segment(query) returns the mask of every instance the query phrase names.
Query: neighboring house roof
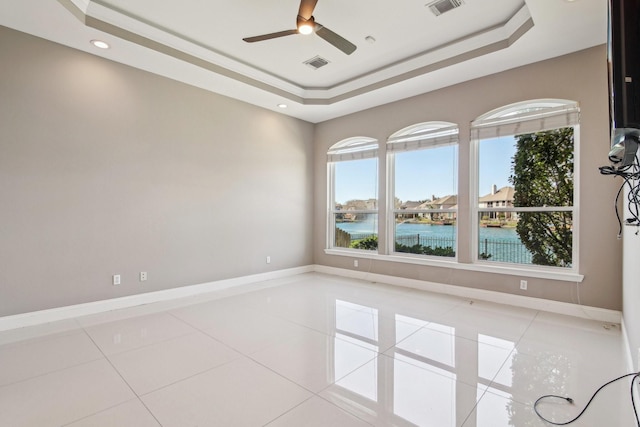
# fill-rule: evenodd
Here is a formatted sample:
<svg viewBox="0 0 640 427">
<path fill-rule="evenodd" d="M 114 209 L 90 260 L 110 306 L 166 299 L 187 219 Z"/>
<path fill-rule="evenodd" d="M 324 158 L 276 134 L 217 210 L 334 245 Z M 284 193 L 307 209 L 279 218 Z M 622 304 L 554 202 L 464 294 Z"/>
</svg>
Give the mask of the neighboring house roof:
<svg viewBox="0 0 640 427">
<path fill-rule="evenodd" d="M 444 207 L 448 208 L 457 207 L 457 195 L 449 195 L 439 198 L 434 198 L 434 200 L 428 200 L 422 203 L 417 209 L 439 209 Z"/>
<path fill-rule="evenodd" d="M 407 202 L 403 202 L 400 206 L 400 209 L 418 209 L 423 203 L 424 202 L 416 201 L 405 201 Z"/>
<path fill-rule="evenodd" d="M 515 194 L 514 188 L 509 186 L 505 186 L 496 191 L 494 194 L 488 194 L 479 198 L 479 202 L 482 203 L 501 201 L 506 201 L 513 202 L 514 198 L 514 192 Z"/>
<path fill-rule="evenodd" d="M 377 199 L 369 199 L 367 200 L 350 200 L 343 204 L 341 208 L 343 210 L 362 210 L 375 209 L 377 203 Z"/>
<path fill-rule="evenodd" d="M 455 205 L 457 205 L 457 195 L 448 195 L 441 198 L 439 198 L 431 202 L 430 204 L 437 208 L 437 207 L 446 206 L 451 207 Z"/>
</svg>

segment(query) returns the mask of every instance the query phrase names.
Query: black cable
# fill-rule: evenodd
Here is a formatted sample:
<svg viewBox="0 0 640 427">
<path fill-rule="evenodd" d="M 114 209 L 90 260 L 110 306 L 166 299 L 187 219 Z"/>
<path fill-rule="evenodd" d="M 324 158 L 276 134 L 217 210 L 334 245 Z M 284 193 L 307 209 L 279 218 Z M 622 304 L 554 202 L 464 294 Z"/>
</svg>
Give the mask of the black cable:
<svg viewBox="0 0 640 427">
<path fill-rule="evenodd" d="M 619 176 L 623 178 L 623 182 L 620 187 L 615 197 L 614 208 L 619 227 L 618 238 L 622 238 L 623 226 L 623 222 L 618 207 L 619 197 L 626 185 L 629 189 L 629 193 L 627 197 L 627 209 L 632 217 L 626 220 L 626 224 L 640 226 L 640 183 L 633 184 L 632 181 L 640 180 L 640 162 L 637 155 L 635 161 L 631 164 L 623 167 L 607 166 L 599 167 L 600 173 L 604 175 L 608 175 Z"/>
<path fill-rule="evenodd" d="M 610 384 L 630 376 L 634 376 L 631 382 L 631 401 L 638 427 L 640 427 L 640 421 L 636 407 L 633 389 L 635 381 L 640 378 L 640 372 L 636 373 L 626 374 L 608 382 L 599 387 L 593 394 L 587 403 L 578 415 L 574 418 L 568 421 L 559 423 L 551 421 L 547 419 L 539 413 L 537 407 L 541 400 L 548 398 L 556 398 L 564 400 L 571 404 L 574 402 L 572 398 L 558 395 L 546 395 L 542 396 L 536 400 L 533 407 L 535 412 L 539 418 L 548 423 L 553 425 L 562 426 L 570 424 L 579 419 L 585 412 L 599 392 Z"/>
<path fill-rule="evenodd" d="M 628 201 L 628 208 L 629 212 L 632 216 L 632 218 L 627 219 L 627 223 L 630 224 L 640 225 L 640 217 L 639 219 L 640 211 L 639 206 L 640 200 L 638 197 L 640 190 L 639 185 L 636 184 L 635 186 L 631 184 L 630 179 L 627 179 L 625 183 L 629 186 L 629 192 L 627 197 Z"/>
<path fill-rule="evenodd" d="M 619 226 L 618 238 L 619 240 L 622 236 L 623 232 L 623 227 L 622 222 L 618 208 L 618 203 L 619 197 L 624 187 L 624 181 L 623 183 L 620 187 L 616 195 L 614 202 L 614 208 L 616 216 Z"/>
</svg>

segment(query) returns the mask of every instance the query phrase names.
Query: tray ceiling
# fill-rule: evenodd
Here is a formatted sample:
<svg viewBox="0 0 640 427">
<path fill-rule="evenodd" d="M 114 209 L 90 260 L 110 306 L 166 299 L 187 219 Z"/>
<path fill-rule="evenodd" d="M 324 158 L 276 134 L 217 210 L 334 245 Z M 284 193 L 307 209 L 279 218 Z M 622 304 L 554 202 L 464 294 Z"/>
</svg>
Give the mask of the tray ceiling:
<svg viewBox="0 0 640 427">
<path fill-rule="evenodd" d="M 181 0 L 23 0 L 0 4 L 0 24 L 234 98 L 313 122 L 321 121 L 497 72 L 606 43 L 606 0 L 465 0 L 460 7 L 436 17 L 428 7 L 429 1 L 405 0 L 394 2 L 379 0 L 319 0 L 313 15 L 318 22 L 355 44 L 358 50 L 348 56 L 316 35 L 295 35 L 254 43 L 243 42 L 245 37 L 295 28 L 299 0 L 233 0 Z M 107 41 L 112 47 L 105 51 L 97 50 L 87 42 L 97 38 Z M 317 70 L 304 63 L 318 55 L 329 63 Z M 276 106 L 283 103 L 289 106 L 285 111 Z"/>
</svg>

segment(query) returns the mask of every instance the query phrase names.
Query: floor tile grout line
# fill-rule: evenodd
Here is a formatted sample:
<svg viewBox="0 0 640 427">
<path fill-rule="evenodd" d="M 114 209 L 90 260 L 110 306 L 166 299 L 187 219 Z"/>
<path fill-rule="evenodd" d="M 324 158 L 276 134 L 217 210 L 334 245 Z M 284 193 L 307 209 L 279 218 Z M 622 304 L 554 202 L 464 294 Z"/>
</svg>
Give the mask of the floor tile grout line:
<svg viewBox="0 0 640 427">
<path fill-rule="evenodd" d="M 330 386 L 323 390 L 319 393 L 316 394 L 316 398 L 317 397 L 332 405 L 337 408 L 361 421 L 370 426 L 374 426 L 374 424 L 372 424 L 368 421 L 362 418 L 357 414 L 346 409 L 344 409 L 330 400 L 319 394 L 325 391 L 329 388 L 332 386 Z"/>
<path fill-rule="evenodd" d="M 146 397 L 152 394 L 167 388 L 202 375 L 206 374 L 210 372 L 226 366 L 235 362 L 242 360 L 243 358 L 251 360 L 251 359 L 244 355 L 224 362 L 216 366 L 208 368 L 200 372 L 192 374 L 186 377 L 172 382 L 164 385 L 153 390 L 137 395 L 141 398 Z"/>
<path fill-rule="evenodd" d="M 351 374 L 377 358 L 380 355 L 376 352 L 374 357 L 371 358 L 361 365 L 358 366 L 341 377 L 335 380 L 331 383 L 322 388 L 320 391 L 316 392 L 312 390 L 279 372 L 257 360 L 250 356 L 247 356 L 250 360 L 274 373 L 275 374 L 313 394 L 318 394 L 337 383 L 340 380 Z"/>
<path fill-rule="evenodd" d="M 28 381 L 38 378 L 62 372 L 103 360 L 107 362 L 134 394 L 135 398 L 124 401 L 110 407 L 71 421 L 64 425 L 67 425 L 85 418 L 96 415 L 106 410 L 116 407 L 125 403 L 136 399 L 140 400 L 139 396 L 135 392 L 128 383 L 122 376 L 118 370 L 116 369 L 108 358 L 87 333 L 84 331 L 81 333 L 84 333 L 102 355 L 101 357 L 63 368 L 52 371 L 16 382 L 0 386 L 0 389 L 6 387 Z M 145 407 L 144 402 L 141 402 Z"/>
<path fill-rule="evenodd" d="M 156 421 L 161 427 L 162 425 L 155 415 L 136 392 L 126 379 L 125 379 L 121 373 L 115 366 L 111 360 L 104 353 L 95 342 L 88 332 L 85 329 L 85 333 L 94 344 L 102 353 L 105 359 L 109 364 L 115 372 L 127 386 L 140 402 Z M 93 414 L 94 416 L 100 412 Z"/>
<path fill-rule="evenodd" d="M 510 360 L 512 354 L 517 351 L 517 346 L 522 340 L 524 336 L 531 327 L 541 311 L 536 310 L 534 315 L 529 322 L 527 326 L 516 342 L 514 343 L 514 347 L 507 357 L 503 362 L 500 367 L 496 372 L 491 380 L 487 386 L 484 390 L 481 396 L 477 399 L 475 404 L 473 408 L 469 413 L 462 424 L 463 427 L 469 418 L 476 410 L 480 402 L 489 391 L 497 376 L 504 367 L 506 363 Z"/>
<path fill-rule="evenodd" d="M 512 354 L 517 351 L 517 347 L 521 344 L 526 337 L 527 334 L 531 329 L 535 323 L 536 320 L 539 319 L 540 311 L 536 311 L 534 315 L 529 319 L 529 322 L 524 330 L 520 335 L 514 344 L 514 348 L 509 354 L 509 355 L 502 363 L 500 367 L 495 374 L 482 393 L 480 397 L 477 398 L 476 402 L 471 411 L 467 415 L 464 419 L 463 424 L 468 422 L 470 416 L 472 416 L 473 412 L 477 410 L 478 406 L 482 399 L 487 397 L 487 394 L 490 386 L 495 383 L 497 376 L 504 367 L 509 360 Z M 176 319 L 186 323 L 190 326 L 194 328 L 195 330 L 188 334 L 178 336 L 165 339 L 150 344 L 148 345 L 152 345 L 170 340 L 177 339 L 184 336 L 194 333 L 194 334 L 198 331 L 204 334 L 208 337 L 236 351 L 236 349 L 227 345 L 227 344 L 208 334 L 199 328 L 189 324 L 183 320 L 179 318 Z M 332 404 L 342 410 L 350 414 L 355 416 L 355 414 L 344 410 L 322 396 L 320 396 L 320 393 L 335 385 L 339 380 L 337 380 L 331 384 L 326 387 L 322 390 L 317 393 L 309 390 L 312 396 L 308 398 L 294 407 L 294 408 L 298 407 L 304 403 L 307 402 L 315 396 L 319 397 Z M 340 337 L 336 337 L 335 334 L 331 334 L 320 330 L 315 329 L 305 325 L 299 324 L 290 320 L 286 318 L 279 317 L 281 320 L 289 322 L 297 325 L 306 329 L 310 331 L 316 332 L 333 338 L 340 339 Z M 271 369 L 261 364 L 247 354 L 243 352 L 237 351 L 240 355 L 270 370 L 281 377 L 290 382 L 306 390 L 306 388 L 284 376 L 279 374 Z M 114 355 L 106 356 L 102 351 L 98 345 L 92 339 L 93 343 L 103 355 L 104 359 L 111 363 L 109 357 Z M 408 336 L 401 341 L 416 333 L 422 329 L 426 327 L 433 322 L 429 322 L 422 326 L 421 326 Z M 448 310 L 444 313 L 449 313 L 459 307 L 461 307 L 464 302 L 461 302 Z M 212 370 L 232 362 L 239 359 L 235 359 L 230 361 L 222 364 L 208 370 Z M 144 394 L 138 395 L 134 390 L 134 395 L 141 401 L 141 396 L 146 396 L 152 392 Z M 173 309 L 168 309 L 163 312 L 170 315 L 176 317 L 171 311 Z M 97 359 L 85 362 L 74 366 L 78 366 L 93 362 L 101 359 Z M 270 422 L 271 422 L 294 409 L 291 408 Z M 356 370 L 362 368 L 363 365 L 344 375 L 350 375 Z M 85 328 L 81 326 L 78 330 L 82 330 L 87 336 L 88 334 Z M 127 351 L 134 351 L 145 347 L 147 346 L 142 346 L 144 347 L 138 347 Z M 51 372 L 51 373 L 72 368 L 74 367 L 72 366 L 71 367 L 65 368 Z M 376 357 L 382 356 L 391 357 L 382 353 L 378 353 Z M 354 314 L 360 313 L 367 309 L 363 309 L 349 315 L 350 316 Z M 262 313 L 260 314 L 277 317 L 268 313 Z M 384 351 L 388 351 L 396 346 L 392 346 Z M 147 410 L 149 410 L 143 402 L 141 402 Z M 201 374 L 196 374 L 189 378 L 191 378 Z M 357 345 L 357 343 L 349 342 L 352 344 Z M 258 311 L 261 309 L 257 308 L 254 310 Z M 116 353 L 113 355 L 121 354 L 123 353 Z M 43 337 L 37 337 L 38 340 Z M 42 374 L 47 376 L 48 373 Z M 120 405 L 127 402 L 125 402 L 118 404 Z M 112 363 L 112 367 L 116 368 Z M 151 414 L 155 419 L 155 415 Z M 434 331 L 437 332 L 444 333 L 439 331 Z M 89 335 L 90 340 L 92 338 Z M 37 376 L 31 378 L 37 378 Z M 365 363 L 370 363 L 371 361 Z M 103 412 L 104 410 L 98 412 Z M 179 382 L 184 380 L 180 380 Z M 45 337 L 46 340 L 46 334 Z"/>
<path fill-rule="evenodd" d="M 49 340 L 76 334 L 82 333 L 82 326 L 76 326 L 78 327 L 61 331 L 53 332 L 47 332 L 40 335 L 35 336 L 17 340 L 5 342 L 4 343 L 0 342 L 0 349 L 5 348 L 14 348 L 37 343 L 41 341 L 47 341 Z M 0 332 L 0 335 L 5 332 L 14 331 L 14 333 L 22 329 L 31 328 L 27 325 L 26 327 L 5 331 Z"/>
<path fill-rule="evenodd" d="M 7 387 L 14 386 L 18 384 L 36 379 L 42 377 L 58 373 L 75 368 L 99 361 L 104 359 L 104 356 L 89 360 L 69 366 L 57 369 L 50 371 L 37 375 L 22 379 L 18 381 L 0 385 L 0 389 Z"/>
<path fill-rule="evenodd" d="M 250 355 L 265 350 L 274 346 L 279 345 L 283 343 L 288 342 L 296 338 L 297 337 L 291 337 L 284 340 L 251 352 L 246 352 L 239 349 L 230 344 L 223 341 L 219 338 L 213 335 L 206 330 L 210 328 L 203 329 L 201 326 L 199 326 L 192 324 L 185 320 L 182 320 L 192 327 L 209 338 L 246 357 L 250 357 Z M 272 317 L 303 328 L 308 329 L 308 331 L 320 333 L 324 333 L 300 324 L 276 317 L 269 315 Z"/>
<path fill-rule="evenodd" d="M 205 371 L 198 373 L 174 382 L 170 384 L 167 384 L 159 388 L 139 396 L 138 397 L 142 403 L 153 416 L 159 422 L 153 413 L 144 402 L 142 398 L 177 384 L 207 373 L 232 363 L 237 362 L 243 358 L 271 372 L 287 382 L 311 394 L 308 398 L 298 404 L 295 407 L 299 406 L 303 403 L 316 396 L 316 393 L 297 383 L 253 359 L 247 355 L 241 354 L 241 357 L 228 361 L 215 367 L 210 368 Z M 276 419 L 285 414 L 281 413 Z M 292 408 L 284 412 L 289 412 Z M 272 423 L 275 419 L 268 422 Z"/>
<path fill-rule="evenodd" d="M 401 363 L 407 364 L 419 369 L 444 378 L 451 379 L 451 377 L 443 374 L 434 370 L 429 369 L 403 360 L 398 360 L 390 355 L 386 354 L 379 354 L 382 356 L 393 361 L 397 361 Z M 471 387 L 475 387 L 475 385 L 459 380 L 456 375 L 456 383 L 460 383 Z"/>
<path fill-rule="evenodd" d="M 296 339 L 297 337 L 291 337 L 255 351 L 247 353 L 221 340 L 208 332 L 200 326 L 196 325 L 184 319 L 179 318 L 175 313 L 167 312 L 171 315 L 176 317 L 190 326 L 198 330 L 209 337 L 239 353 L 254 360 L 251 356 L 256 353 Z M 258 314 L 271 317 L 305 329 L 309 331 L 321 334 L 331 338 L 341 339 L 341 341 L 350 343 L 355 345 L 359 344 L 342 339 L 336 334 L 331 334 L 294 321 L 285 317 L 269 313 L 259 312 L 257 307 L 247 307 Z M 341 317 L 347 317 L 355 315 L 369 308 L 365 308 L 362 309 L 343 316 Z M 370 350 L 367 346 L 360 345 L 360 347 Z"/>
<path fill-rule="evenodd" d="M 287 414 L 291 412 L 305 403 L 316 397 L 315 393 L 306 399 L 277 416 L 261 426 L 265 427 L 269 426 L 268 425 L 281 418 Z"/>
<path fill-rule="evenodd" d="M 194 329 L 193 331 L 187 331 L 176 335 L 159 339 L 158 340 L 135 347 L 129 349 L 117 351 L 113 353 L 106 354 L 96 341 L 95 341 L 91 335 L 91 332 L 87 331 L 87 328 L 83 328 L 86 334 L 90 337 L 93 342 L 98 348 L 106 357 L 113 356 L 144 348 L 157 344 L 175 339 L 193 334 L 200 331 L 197 329 L 190 325 L 186 324 L 184 326 L 188 326 Z M 124 319 L 111 322 L 107 322 L 98 326 L 104 326 L 113 323 L 123 321 L 132 320 L 130 319 Z M 154 315 L 159 314 L 165 314 L 172 315 L 169 313 L 162 313 L 154 313 Z M 88 328 L 92 328 L 96 325 L 88 327 Z M 140 316 L 145 318 L 146 316 Z"/>
<path fill-rule="evenodd" d="M 191 326 L 202 331 L 205 334 L 238 352 L 246 357 L 278 375 L 312 393 L 316 393 L 314 391 L 310 390 L 302 385 L 261 363 L 256 359 L 251 356 L 260 351 L 266 350 L 267 348 L 262 349 L 252 353 L 247 354 L 217 339 L 198 327 L 180 318 Z M 341 339 L 339 336 L 327 334 L 327 333 L 296 322 L 281 316 L 273 315 L 269 313 L 258 313 L 260 314 L 273 316 L 285 321 L 304 327 L 312 331 L 326 336 L 330 338 Z M 378 351 L 375 357 L 347 373 L 342 377 L 338 379 L 335 379 L 333 383 L 326 386 L 323 390 L 327 389 L 343 378 L 349 375 L 358 369 L 374 360 L 380 355 L 389 356 L 383 353 L 396 346 L 391 346 L 383 352 Z M 440 314 L 441 315 L 451 312 L 463 304 L 464 304 L 465 300 L 461 300 L 459 303 L 454 305 Z M 349 317 L 360 313 L 369 309 L 368 307 L 352 312 L 341 317 Z M 416 329 L 410 336 L 425 328 L 432 323 L 427 321 L 426 324 Z M 353 345 L 359 345 L 350 341 L 342 340 Z M 258 311 L 260 308 L 253 306 L 252 309 Z M 372 349 L 362 346 L 360 347 L 370 350 Z M 283 341 L 273 346 L 287 342 Z M 175 315 L 173 312 L 168 314 Z M 296 339 L 295 337 L 290 339 L 292 340 Z M 440 331 L 434 331 L 441 333 Z"/>
<path fill-rule="evenodd" d="M 10 382 L 5 384 L 0 384 L 0 389 L 9 386 L 14 385 L 43 376 L 59 372 L 76 367 L 100 360 L 105 356 L 90 359 L 85 361 L 60 368 L 49 371 L 36 375 L 26 377 L 17 381 Z M 40 337 L 37 339 L 39 343 L 40 342 L 50 341 L 61 338 L 65 338 L 69 337 L 73 335 L 86 336 L 85 332 L 81 328 L 77 330 L 74 330 L 73 333 L 64 333 L 64 335 L 54 334 L 60 336 L 44 337 Z M 97 349 L 101 355 L 103 354 L 98 347 Z M 11 346 L 12 349 L 17 347 Z M 24 345 L 28 345 L 28 343 L 24 343 Z M 93 346 L 96 344 L 92 342 Z M 2 346 L 0 344 L 0 349 Z M 42 340 L 39 338 L 43 338 Z"/>
<path fill-rule="evenodd" d="M 261 427 L 268 427 L 272 423 L 276 421 L 294 410 L 299 407 L 315 398 L 320 399 L 326 403 L 330 404 L 333 408 L 366 424 L 370 426 L 374 426 L 373 425 L 354 414 L 340 407 L 334 403 L 326 399 L 318 393 L 313 393 L 313 395 L 276 417 L 265 424 Z"/>
<path fill-rule="evenodd" d="M 164 339 L 141 347 L 137 347 L 133 349 L 104 356 L 118 373 L 122 377 L 118 369 L 113 364 L 109 358 L 109 356 L 115 356 L 139 350 L 155 345 L 186 337 L 186 336 L 200 334 L 216 342 L 237 353 L 240 355 L 213 367 L 211 367 L 183 378 L 164 385 L 158 388 L 145 393 L 139 394 L 127 383 L 134 393 L 140 399 L 143 397 L 170 386 L 192 378 L 218 368 L 248 356 L 237 350 L 194 326 L 186 324 L 194 329 L 194 331 L 177 336 Z M 168 313 L 166 314 L 173 315 L 172 313 Z M 101 352 L 103 351 L 99 348 L 98 348 Z"/>
<path fill-rule="evenodd" d="M 138 401 L 144 406 L 144 404 L 137 395 L 134 398 L 121 402 L 99 411 L 82 417 L 71 421 L 60 426 L 61 427 L 67 427 L 73 424 L 100 414 L 131 402 Z M 145 409 L 149 410 L 148 409 L 145 405 Z M 155 420 L 159 423 L 157 419 Z"/>
</svg>

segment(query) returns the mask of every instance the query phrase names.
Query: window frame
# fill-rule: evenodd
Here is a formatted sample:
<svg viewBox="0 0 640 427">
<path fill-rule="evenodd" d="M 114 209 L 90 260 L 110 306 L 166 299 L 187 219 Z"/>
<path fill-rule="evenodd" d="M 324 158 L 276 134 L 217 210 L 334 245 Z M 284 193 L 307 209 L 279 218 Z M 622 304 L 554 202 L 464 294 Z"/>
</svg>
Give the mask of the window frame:
<svg viewBox="0 0 640 427">
<path fill-rule="evenodd" d="M 516 269 L 523 267 L 532 271 L 540 271 L 559 272 L 571 275 L 578 275 L 579 267 L 579 198 L 580 133 L 579 106 L 575 101 L 556 99 L 540 99 L 520 102 L 501 107 L 482 115 L 471 123 L 470 134 L 470 213 L 469 217 L 471 234 L 471 263 L 481 266 Z M 510 136 L 573 127 L 574 144 L 573 149 L 573 206 L 509 207 L 480 207 L 479 181 L 480 177 L 479 154 L 481 141 L 504 136 Z M 481 213 L 499 213 L 502 212 L 572 212 L 572 267 L 561 267 L 483 260 L 479 258 L 479 245 L 480 217 Z M 495 136 L 487 137 L 488 131 L 492 127 L 497 131 Z M 524 123 L 524 130 L 513 134 L 511 130 L 520 128 L 520 123 Z M 506 131 L 502 134 L 500 129 L 501 123 Z M 540 129 L 530 130 L 539 125 Z"/>
<path fill-rule="evenodd" d="M 335 166 L 337 162 L 346 161 L 353 161 L 375 159 L 376 163 L 376 188 L 378 188 L 379 172 L 379 161 L 378 156 L 379 144 L 377 139 L 363 136 L 344 139 L 331 146 L 327 152 L 327 219 L 326 242 L 326 250 L 335 251 L 346 251 L 356 253 L 368 254 L 380 252 L 380 246 L 376 251 L 335 246 L 335 235 L 336 223 L 335 218 L 336 214 L 344 212 L 336 209 Z M 350 210 L 349 213 L 356 214 L 375 214 L 378 219 L 377 224 L 379 224 L 379 211 L 380 203 L 378 190 L 376 197 L 376 209 Z M 376 230 L 377 236 L 380 230 Z"/>
<path fill-rule="evenodd" d="M 580 162 L 580 129 L 579 120 L 574 127 L 574 186 L 573 215 L 573 251 L 572 268 L 539 266 L 531 264 L 484 262 L 477 260 L 478 242 L 478 232 L 475 224 L 478 220 L 478 208 L 476 204 L 478 196 L 478 145 L 474 140 L 469 124 L 463 125 L 457 124 L 460 130 L 465 129 L 465 133 L 459 135 L 457 159 L 458 177 L 458 194 L 460 190 L 460 178 L 464 176 L 468 188 L 462 199 L 458 196 L 457 231 L 456 236 L 457 244 L 456 257 L 438 257 L 408 254 L 400 252 L 394 253 L 389 251 L 389 221 L 391 211 L 388 207 L 392 200 L 388 175 L 395 172 L 386 155 L 387 144 L 379 144 L 377 139 L 366 137 L 348 138 L 332 146 L 327 153 L 327 202 L 326 245 L 324 251 L 325 255 L 347 257 L 357 259 L 443 268 L 455 270 L 553 280 L 565 282 L 580 283 L 585 277 L 579 273 L 579 220 L 580 202 L 579 198 Z M 332 150 L 359 139 L 372 140 L 376 147 L 369 157 L 375 158 L 377 163 L 377 203 L 376 210 L 358 211 L 377 215 L 378 250 L 363 250 L 333 246 L 335 241 L 335 169 L 330 154 L 335 154 Z M 569 104 L 576 107 L 575 113 L 579 119 L 578 102 L 551 99 L 527 101 L 509 105 L 480 116 L 474 121 L 490 117 L 491 113 L 501 110 L 511 114 L 521 106 L 538 102 Z M 553 114 L 545 116 L 545 111 L 534 110 L 529 112 L 538 118 L 554 119 Z M 396 283 L 411 286 L 417 286 L 411 279 L 394 278 Z M 460 159 L 460 151 L 463 143 L 468 149 Z M 355 156 L 363 150 L 353 149 L 350 155 Z M 461 244 L 471 244 L 471 248 L 463 250 Z M 498 211 L 507 208 L 501 206 L 494 209 Z M 385 149 L 385 156 L 378 152 Z M 467 160 L 463 165 L 459 164 L 461 160 Z M 468 175 L 461 170 L 468 169 Z M 513 111 L 505 111 L 509 106 Z M 468 238 L 462 242 L 461 236 Z M 379 175 L 382 170 L 385 178 Z"/>
<path fill-rule="evenodd" d="M 455 169 L 453 173 L 456 187 L 454 196 L 458 197 L 459 135 L 459 127 L 455 123 L 440 121 L 429 121 L 408 126 L 394 133 L 387 140 L 386 145 L 387 177 L 386 175 L 387 197 L 386 211 L 387 217 L 386 237 L 387 242 L 386 253 L 391 256 L 421 259 L 430 259 L 436 261 L 458 262 L 458 250 L 455 256 L 451 257 L 417 254 L 396 251 L 396 215 L 406 213 L 401 209 L 396 209 L 395 205 L 396 189 L 395 181 L 396 173 L 396 154 L 416 151 L 420 151 L 447 146 L 455 146 Z M 412 209 L 410 214 L 455 214 L 456 222 L 459 220 L 457 208 L 438 209 L 430 208 L 428 209 Z M 455 247 L 459 248 L 459 234 L 456 228 L 455 240 Z"/>
</svg>

